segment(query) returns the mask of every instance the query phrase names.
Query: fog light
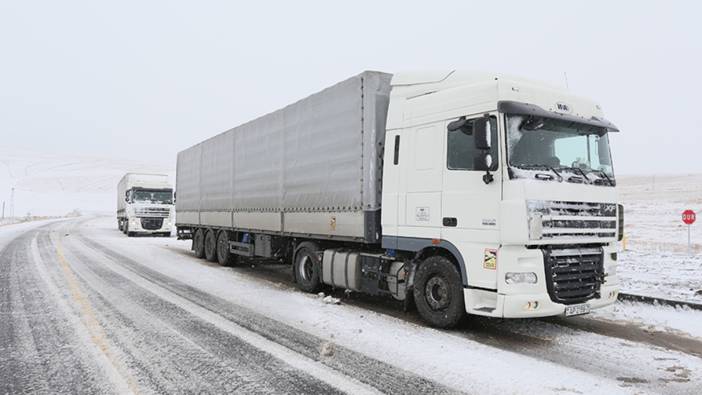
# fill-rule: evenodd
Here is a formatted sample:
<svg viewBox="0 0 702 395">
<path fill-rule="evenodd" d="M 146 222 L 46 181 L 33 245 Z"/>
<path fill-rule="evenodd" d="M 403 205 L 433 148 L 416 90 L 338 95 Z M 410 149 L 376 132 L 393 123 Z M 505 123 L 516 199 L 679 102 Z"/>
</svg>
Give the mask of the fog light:
<svg viewBox="0 0 702 395">
<path fill-rule="evenodd" d="M 537 278 L 536 273 L 530 272 L 507 272 L 505 275 L 505 282 L 508 284 L 513 284 L 522 283 L 533 284 L 537 283 Z"/>
<path fill-rule="evenodd" d="M 609 299 L 615 299 L 617 296 L 618 295 L 618 291 L 610 291 L 609 295 Z"/>
<path fill-rule="evenodd" d="M 539 302 L 537 301 L 530 301 L 526 304 L 524 305 L 524 309 L 527 310 L 534 310 L 538 309 L 539 305 Z"/>
</svg>

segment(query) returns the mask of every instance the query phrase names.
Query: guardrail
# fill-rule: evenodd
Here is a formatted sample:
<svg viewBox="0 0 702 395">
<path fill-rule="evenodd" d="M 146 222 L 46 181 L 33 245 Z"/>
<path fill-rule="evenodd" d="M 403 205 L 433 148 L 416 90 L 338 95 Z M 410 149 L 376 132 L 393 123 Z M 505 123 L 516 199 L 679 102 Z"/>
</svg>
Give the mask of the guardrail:
<svg viewBox="0 0 702 395">
<path fill-rule="evenodd" d="M 647 296 L 631 294 L 627 293 L 619 293 L 618 300 L 625 301 L 632 301 L 644 303 L 649 304 L 654 304 L 676 307 L 678 306 L 683 307 L 687 307 L 694 310 L 702 311 L 702 304 L 698 303 L 680 301 L 656 297 Z"/>
</svg>

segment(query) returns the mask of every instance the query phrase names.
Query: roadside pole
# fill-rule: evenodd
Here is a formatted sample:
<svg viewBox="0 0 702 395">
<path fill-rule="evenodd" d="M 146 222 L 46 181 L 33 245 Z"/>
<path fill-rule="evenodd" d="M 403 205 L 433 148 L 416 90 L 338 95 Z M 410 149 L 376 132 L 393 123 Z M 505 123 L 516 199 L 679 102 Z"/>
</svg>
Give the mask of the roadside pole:
<svg viewBox="0 0 702 395">
<path fill-rule="evenodd" d="M 682 215 L 682 219 L 683 223 L 687 225 L 688 233 L 688 254 L 692 256 L 691 239 L 691 226 L 696 220 L 696 212 L 690 209 L 688 209 L 683 211 Z"/>
</svg>

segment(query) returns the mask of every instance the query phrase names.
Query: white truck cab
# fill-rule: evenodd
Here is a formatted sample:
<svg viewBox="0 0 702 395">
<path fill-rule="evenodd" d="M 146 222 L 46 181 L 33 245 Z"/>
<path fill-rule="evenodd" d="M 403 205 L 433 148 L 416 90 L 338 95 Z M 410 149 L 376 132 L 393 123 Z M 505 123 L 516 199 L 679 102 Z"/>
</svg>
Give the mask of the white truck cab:
<svg viewBox="0 0 702 395">
<path fill-rule="evenodd" d="M 463 283 L 465 309 L 468 313 L 496 317 L 528 317 L 580 314 L 616 301 L 619 283 L 616 275 L 619 211 L 608 138 L 618 128 L 604 119 L 599 105 L 561 90 L 523 80 L 479 73 L 451 71 L 432 73 L 394 74 L 388 111 L 382 187 L 382 245 L 385 249 L 419 251 L 428 248 L 444 250 L 457 261 Z M 440 303 L 441 284 L 435 284 L 436 302 Z"/>
<path fill-rule="evenodd" d="M 167 175 L 159 174 L 128 173 L 123 176 L 118 185 L 117 192 L 117 220 L 119 230 L 130 237 L 139 234 L 160 235 L 170 237 L 173 221 L 174 210 L 173 201 L 173 186 L 169 183 Z"/>
</svg>

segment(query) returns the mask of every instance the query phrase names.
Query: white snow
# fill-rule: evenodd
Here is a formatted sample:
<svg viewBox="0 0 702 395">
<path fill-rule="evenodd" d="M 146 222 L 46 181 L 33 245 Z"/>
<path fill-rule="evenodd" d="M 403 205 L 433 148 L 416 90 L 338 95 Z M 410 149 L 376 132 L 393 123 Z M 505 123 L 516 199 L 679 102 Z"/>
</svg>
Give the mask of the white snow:
<svg viewBox="0 0 702 395">
<path fill-rule="evenodd" d="M 627 322 L 645 329 L 649 331 L 670 332 L 687 336 L 702 338 L 702 311 L 692 310 L 688 308 L 646 304 L 642 303 L 625 301 L 621 301 L 605 309 L 600 309 L 596 310 L 591 313 L 592 318 Z"/>
<path fill-rule="evenodd" d="M 702 175 L 679 176 L 622 177 L 617 180 L 621 200 L 625 208 L 625 220 L 626 250 L 621 252 L 618 269 L 623 291 L 639 294 L 702 303 L 702 224 L 701 220 L 690 227 L 692 240 L 692 254 L 687 253 L 687 226 L 682 223 L 681 214 L 684 209 L 702 210 Z"/>
<path fill-rule="evenodd" d="M 326 304 L 320 296 L 297 292 L 286 286 L 196 259 L 190 251 L 190 242 L 156 238 L 126 238 L 114 228 L 112 220 L 108 218 L 89 222 L 82 226 L 86 235 L 141 262 L 149 262 L 149 267 L 226 300 L 249 307 L 261 314 L 317 336 L 333 345 L 343 346 L 432 379 L 454 388 L 475 393 L 554 393 L 565 391 L 581 391 L 585 393 L 633 393 L 635 388 L 625 387 L 616 379 L 547 360 L 549 353 L 533 356 L 493 347 L 452 332 L 440 331 L 350 305 Z M 698 359 L 684 354 L 594 334 L 568 330 L 556 325 L 536 322 L 515 321 L 507 323 L 513 329 L 523 326 L 525 334 L 546 339 L 567 354 L 574 352 L 591 369 L 607 371 L 607 366 L 625 366 L 630 358 L 654 361 L 642 367 L 636 365 L 637 373 L 653 381 L 666 369 L 671 354 L 681 365 L 702 367 Z M 601 355 L 606 355 L 607 365 L 602 365 Z M 621 352 L 622 343 L 626 345 L 626 353 Z"/>
</svg>

